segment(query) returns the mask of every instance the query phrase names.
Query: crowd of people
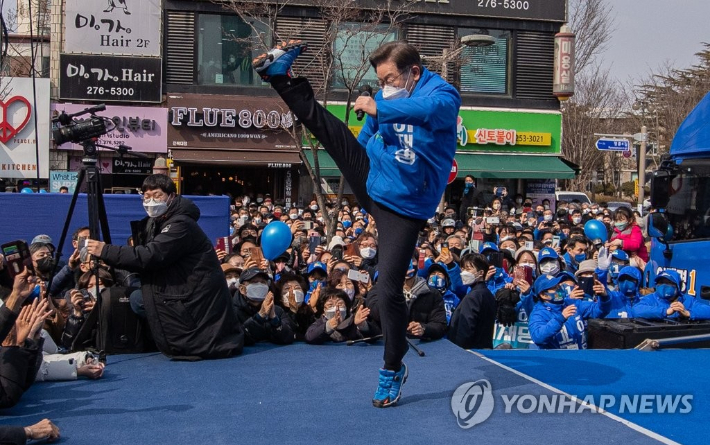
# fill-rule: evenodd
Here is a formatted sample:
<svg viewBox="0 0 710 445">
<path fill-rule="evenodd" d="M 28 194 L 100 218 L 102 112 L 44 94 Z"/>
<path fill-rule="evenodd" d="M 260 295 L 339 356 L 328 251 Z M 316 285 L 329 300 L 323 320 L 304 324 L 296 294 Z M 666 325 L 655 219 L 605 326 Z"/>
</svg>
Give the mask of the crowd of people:
<svg viewBox="0 0 710 445">
<path fill-rule="evenodd" d="M 137 231 L 126 246 L 110 246 L 90 239 L 89 227 L 79 227 L 72 235 L 73 255 L 57 265 L 52 238 L 39 234 L 28 244 L 32 267 L 13 275 L 6 258 L 0 263 L 2 332 L 0 374 L 1 406 L 12 407 L 35 381 L 101 378 L 105 365 L 98 353 L 107 346 L 99 331 L 99 319 L 110 325 L 110 316 L 92 315 L 99 295 L 109 301 L 114 292 L 130 301 L 132 315 L 152 334 L 150 344 L 175 359 L 200 359 L 238 354 L 244 346 L 266 341 L 281 345 L 301 341 L 311 344 L 352 341 L 377 342 L 383 332 L 379 298 L 371 291 L 378 278 L 380 238 L 376 219 L 356 203 L 329 201 L 323 210 L 314 199 L 307 206 L 286 208 L 265 195 L 234 197 L 227 243 L 216 244 L 196 235 L 199 212 L 193 204 L 177 196 L 167 182 L 143 193 L 166 193 L 165 224 Z M 657 275 L 654 288 L 642 288 L 642 271 L 649 257 L 639 215 L 622 206 L 613 212 L 600 205 L 558 202 L 554 213 L 547 202 L 536 203 L 521 195 L 509 199 L 504 192 L 487 203 L 468 177 L 460 206 L 447 206 L 422 227 L 402 285 L 407 305 L 407 337 L 427 342 L 445 338 L 463 348 L 503 348 L 586 349 L 588 318 L 710 319 L 710 307 L 685 294 L 679 274 L 669 270 Z M 196 274 L 195 288 L 214 282 L 213 291 L 204 290 L 203 302 L 214 302 L 221 289 L 229 290 L 224 300 L 232 302 L 217 311 L 204 309 L 202 326 L 210 326 L 210 334 L 196 334 L 173 322 L 185 314 L 175 312 L 181 305 L 147 308 L 146 304 L 157 295 L 180 302 L 180 295 L 196 290 L 188 285 Z M 260 234 L 270 222 L 279 220 L 291 227 L 292 245 L 271 262 L 263 257 Z M 3 429 L 5 437 L 16 437 L 16 444 L 31 438 L 58 436 L 57 426 L 46 420 L 33 426 Z M 585 237 L 584 223 L 599 219 L 608 232 L 604 243 Z M 160 333 L 150 319 L 164 317 Z M 165 269 L 160 264 L 179 257 L 183 267 L 171 260 Z M 330 234 L 325 216 L 334 219 Z M 183 214 L 193 215 L 189 222 L 177 217 Z M 199 252 L 191 262 L 188 252 Z"/>
</svg>

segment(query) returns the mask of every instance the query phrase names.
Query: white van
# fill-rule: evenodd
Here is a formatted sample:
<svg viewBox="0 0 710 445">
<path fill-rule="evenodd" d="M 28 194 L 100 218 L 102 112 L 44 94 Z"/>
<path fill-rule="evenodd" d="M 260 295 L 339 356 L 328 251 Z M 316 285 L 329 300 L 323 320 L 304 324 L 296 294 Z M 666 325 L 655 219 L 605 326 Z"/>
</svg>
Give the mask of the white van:
<svg viewBox="0 0 710 445">
<path fill-rule="evenodd" d="M 586 203 L 591 205 L 592 203 L 590 199 L 586 194 L 581 192 L 565 191 L 555 191 L 557 203 L 561 201 L 570 203 L 576 200 L 580 203 Z"/>
</svg>

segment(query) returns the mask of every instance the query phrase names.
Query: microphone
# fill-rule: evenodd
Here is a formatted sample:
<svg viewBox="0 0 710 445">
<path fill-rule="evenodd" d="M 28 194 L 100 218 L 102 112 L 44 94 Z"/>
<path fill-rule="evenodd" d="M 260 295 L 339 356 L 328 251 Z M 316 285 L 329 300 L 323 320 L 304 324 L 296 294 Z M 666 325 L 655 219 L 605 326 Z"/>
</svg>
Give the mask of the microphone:
<svg viewBox="0 0 710 445">
<path fill-rule="evenodd" d="M 372 88 L 368 85 L 363 85 L 360 89 L 360 96 L 366 97 L 370 97 L 372 94 Z M 362 121 L 365 115 L 364 111 L 359 109 L 356 113 L 357 119 L 358 121 Z"/>
</svg>

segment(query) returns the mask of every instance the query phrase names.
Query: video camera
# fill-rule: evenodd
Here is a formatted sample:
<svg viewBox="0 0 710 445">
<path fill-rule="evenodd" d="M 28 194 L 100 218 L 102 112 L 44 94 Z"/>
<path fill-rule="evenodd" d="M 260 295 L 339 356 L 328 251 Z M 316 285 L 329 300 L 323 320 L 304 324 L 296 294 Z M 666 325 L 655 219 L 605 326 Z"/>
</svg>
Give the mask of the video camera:
<svg viewBox="0 0 710 445">
<path fill-rule="evenodd" d="M 88 108 L 80 112 L 68 115 L 64 111 L 57 117 L 52 119 L 52 123 L 58 123 L 62 126 L 53 131 L 53 138 L 57 145 L 61 145 L 67 142 L 80 143 L 106 134 L 109 130 L 106 124 L 107 118 L 94 115 L 95 113 L 106 109 L 105 104 L 100 104 L 94 107 Z M 74 119 L 85 114 L 90 114 L 91 116 L 85 119 Z"/>
</svg>

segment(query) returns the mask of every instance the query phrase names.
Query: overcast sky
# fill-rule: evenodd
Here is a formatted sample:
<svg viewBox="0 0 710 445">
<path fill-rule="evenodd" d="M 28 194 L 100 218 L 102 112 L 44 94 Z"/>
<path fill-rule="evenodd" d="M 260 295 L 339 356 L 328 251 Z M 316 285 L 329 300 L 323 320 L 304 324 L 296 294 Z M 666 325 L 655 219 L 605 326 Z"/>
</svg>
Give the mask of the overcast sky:
<svg viewBox="0 0 710 445">
<path fill-rule="evenodd" d="M 688 68 L 698 63 L 698 58 L 693 55 L 702 49 L 701 42 L 710 42 L 710 27 L 707 22 L 710 17 L 710 0 L 605 0 L 612 9 L 612 14 L 615 18 L 615 27 L 606 52 L 601 56 L 605 64 L 612 67 L 612 72 L 618 80 L 625 83 L 628 79 L 639 79 L 652 71 L 657 73 L 661 65 L 669 61 L 675 68 Z"/>
</svg>

